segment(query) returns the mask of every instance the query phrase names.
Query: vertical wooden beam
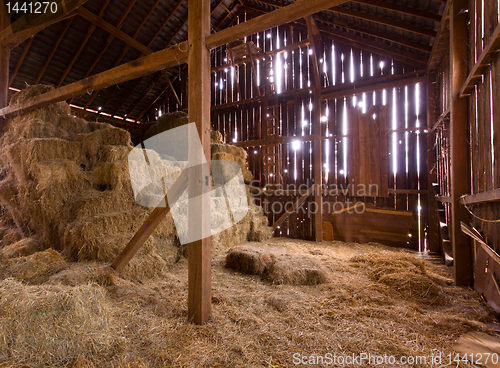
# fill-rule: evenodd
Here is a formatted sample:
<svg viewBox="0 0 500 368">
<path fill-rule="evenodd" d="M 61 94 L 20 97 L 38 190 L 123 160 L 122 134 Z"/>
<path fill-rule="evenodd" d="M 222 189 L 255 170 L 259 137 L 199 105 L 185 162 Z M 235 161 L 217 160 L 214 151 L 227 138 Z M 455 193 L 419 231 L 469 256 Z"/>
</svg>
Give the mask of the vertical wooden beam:
<svg viewBox="0 0 500 368">
<path fill-rule="evenodd" d="M 188 231 L 190 236 L 201 233 L 202 239 L 188 243 L 188 318 L 197 324 L 205 324 L 211 316 L 211 238 L 202 236 L 210 233 L 210 204 L 208 195 L 201 195 L 210 191 L 208 166 L 203 164 L 203 168 L 196 169 L 194 175 L 189 175 L 188 189 L 190 196 L 188 208 L 189 220 Z M 188 62 L 188 104 L 189 122 L 195 122 L 208 163 L 210 158 L 210 103 L 211 95 L 210 86 L 211 78 L 210 51 L 206 45 L 206 38 L 210 33 L 210 2 L 203 0 L 188 0 L 188 41 L 189 45 Z M 190 160 L 195 159 L 190 148 Z"/>
<path fill-rule="evenodd" d="M 9 75 L 9 67 L 10 49 L 6 46 L 0 44 L 0 108 L 3 108 L 7 106 L 8 99 Z"/>
<path fill-rule="evenodd" d="M 427 136 L 427 151 L 428 185 L 429 189 L 428 200 L 428 214 L 429 218 L 428 237 L 428 250 L 432 253 L 440 253 L 439 236 L 439 219 L 436 210 L 436 201 L 434 192 L 432 188 L 432 184 L 437 182 L 437 171 L 432 172 L 437 160 L 435 145 L 435 135 L 430 133 L 432 128 L 436 122 L 437 116 L 437 100 L 435 79 L 434 75 L 427 75 L 426 91 L 427 100 L 426 104 L 427 108 L 428 130 L 429 134 Z"/>
<path fill-rule="evenodd" d="M 0 109 L 6 107 L 8 102 L 9 73 L 9 68 L 10 50 L 6 45 L 0 44 Z M 5 5 L 5 1 L 0 1 L 0 31 L 6 28 L 10 25 L 10 20 L 7 14 Z M 5 123 L 5 119 L 0 118 L 0 135 L 2 130 Z"/>
<path fill-rule="evenodd" d="M 310 15 L 305 18 L 308 30 L 308 37 L 310 41 L 310 47 L 312 50 L 312 65 L 314 77 L 313 117 L 313 131 L 314 135 L 313 156 L 313 175 L 314 185 L 318 186 L 314 193 L 314 205 L 315 203 L 313 223 L 314 222 L 314 240 L 320 243 L 323 239 L 322 202 L 322 192 L 321 187 L 323 179 L 322 149 L 321 128 L 321 91 L 322 85 L 321 81 L 319 60 L 321 51 L 321 41 L 320 34 L 313 18 Z"/>
<path fill-rule="evenodd" d="M 451 98 L 451 119 L 450 123 L 451 129 L 450 135 L 451 147 L 451 180 L 452 220 L 451 238 L 452 242 L 454 263 L 454 276 L 456 285 L 470 286 L 473 282 L 473 257 L 471 240 L 461 231 L 460 222 L 469 223 L 469 217 L 467 211 L 459 202 L 461 196 L 469 193 L 469 189 L 468 140 L 468 100 L 460 98 L 461 87 L 467 78 L 468 69 L 467 65 L 468 55 L 468 19 L 469 15 L 467 11 L 469 0 L 453 0 L 450 11 L 450 54 Z"/>
</svg>

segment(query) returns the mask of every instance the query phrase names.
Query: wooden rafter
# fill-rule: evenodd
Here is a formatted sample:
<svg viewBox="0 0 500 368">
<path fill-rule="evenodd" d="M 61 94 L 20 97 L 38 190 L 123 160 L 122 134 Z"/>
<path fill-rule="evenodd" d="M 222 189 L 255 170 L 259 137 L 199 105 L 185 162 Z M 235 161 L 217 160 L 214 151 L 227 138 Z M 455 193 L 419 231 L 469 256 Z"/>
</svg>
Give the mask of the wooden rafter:
<svg viewBox="0 0 500 368">
<path fill-rule="evenodd" d="M 325 100 L 330 100 L 367 92 L 371 92 L 381 90 L 387 88 L 409 85 L 421 82 L 425 82 L 426 77 L 424 72 L 411 72 L 400 74 L 375 77 L 368 77 L 359 79 L 354 83 L 346 83 L 336 86 L 324 88 L 322 91 L 322 98 Z"/>
<path fill-rule="evenodd" d="M 433 21 L 440 22 L 441 20 L 441 15 L 431 12 L 404 5 L 401 5 L 397 3 L 384 1 L 385 0 L 356 0 L 356 2 L 377 7 L 378 8 L 400 13 L 412 16 L 417 16 L 421 18 L 428 19 Z"/>
<path fill-rule="evenodd" d="M 318 25 L 318 27 L 325 36 L 339 40 L 345 44 L 365 50 L 370 52 L 387 55 L 393 59 L 400 61 L 406 64 L 415 66 L 419 68 L 425 68 L 427 59 L 413 52 L 398 49 L 393 46 L 389 46 L 383 43 L 367 39 L 367 38 L 352 33 L 346 32 L 333 28 L 330 26 Z M 305 22 L 302 20 L 296 20 L 295 23 L 301 26 L 305 26 Z M 264 11 L 259 10 L 259 14 Z M 256 10 L 254 7 L 250 10 Z M 315 15 L 313 19 L 317 19 Z M 372 41 L 369 43 L 366 41 Z"/>
<path fill-rule="evenodd" d="M 431 37 L 436 37 L 436 32 L 430 29 L 415 25 L 411 23 L 405 22 L 369 13 L 368 11 L 364 12 L 358 10 L 354 10 L 340 6 L 334 7 L 327 10 L 327 13 L 335 13 L 340 15 L 349 16 L 367 21 L 384 25 L 414 33 Z M 281 7 L 284 5 L 273 0 L 258 0 L 259 2 L 271 5 L 277 7 Z"/>
<path fill-rule="evenodd" d="M 10 87 L 12 84 L 24 60 L 26 56 L 27 52 L 28 52 L 35 37 L 34 35 L 26 44 L 20 57 L 19 58 L 17 63 L 12 73 L 11 73 L 8 86 Z"/>
<path fill-rule="evenodd" d="M 115 38 L 111 33 L 107 38 L 103 47 L 102 47 L 100 52 L 89 67 L 85 73 L 82 79 L 87 78 L 93 70 L 109 46 Z M 135 1 L 131 1 L 121 16 L 116 26 L 117 29 L 121 29 L 120 28 L 128 14 L 130 12 L 137 0 L 133 0 Z M 159 1 L 160 0 L 156 0 L 149 12 L 144 18 L 142 23 L 139 25 L 138 29 L 140 29 L 145 21 Z M 90 100 L 93 101 L 93 97 L 98 95 L 96 90 L 92 95 Z M 71 103 L 73 99 L 68 102 Z M 88 107 L 89 104 L 85 106 Z"/>
<path fill-rule="evenodd" d="M 324 34 L 332 36 L 334 39 L 360 49 L 375 53 L 381 54 L 409 65 L 412 65 L 424 69 L 427 64 L 427 58 L 412 52 L 397 49 L 392 46 L 389 46 L 379 42 L 370 42 L 369 44 L 370 39 L 334 29 L 330 27 L 320 27 L 320 29 Z"/>
<path fill-rule="evenodd" d="M 171 37 L 166 44 L 166 48 L 172 42 L 185 25 L 187 22 L 187 18 L 177 29 Z M 173 89 L 172 81 L 168 78 L 166 78 L 167 82 L 167 88 L 170 88 L 179 105 L 181 104 L 180 100 L 174 88 Z M 155 101 L 139 114 L 139 120 L 154 106 L 158 99 L 155 99 Z M 211 16 L 215 12 L 218 7 L 223 0 L 219 0 L 211 9 Z M 178 8 L 182 2 L 182 0 L 180 0 L 174 8 L 167 19 L 168 20 Z M 137 105 L 144 100 L 147 95 L 147 92 L 143 97 L 139 99 Z M 149 47 L 161 30 L 161 27 L 155 36 L 152 40 Z M 212 28 L 217 29 L 221 25 L 218 23 Z M 161 96 L 166 90 L 165 88 L 161 93 Z M 128 113 L 131 114 L 133 110 Z M 166 24 L 166 22 L 163 23 Z"/>
<path fill-rule="evenodd" d="M 112 85 L 135 79 L 155 72 L 170 67 L 187 62 L 187 44 L 183 44 L 159 51 L 155 53 L 125 64 L 119 66 L 80 81 L 61 87 L 38 96 L 19 104 L 0 109 L 0 116 L 6 117 L 40 108 L 56 102 L 62 101 L 87 93 L 96 89 L 102 89 Z"/>
<path fill-rule="evenodd" d="M 432 49 L 431 46 L 418 42 L 413 41 L 403 37 L 390 33 L 379 31 L 375 28 L 366 27 L 347 22 L 340 21 L 322 16 L 315 16 L 315 20 L 326 23 L 331 26 L 336 27 L 342 27 L 348 30 L 350 30 L 364 34 L 370 37 L 374 37 L 380 39 L 392 42 L 406 47 L 424 51 L 425 52 L 430 53 Z"/>
<path fill-rule="evenodd" d="M 46 59 L 43 66 L 42 67 L 39 72 L 37 77 L 34 82 L 34 84 L 38 84 L 50 62 L 57 49 L 58 48 L 60 43 L 64 37 L 71 24 L 71 23 L 74 18 L 73 18 L 66 20 L 65 24 L 61 32 Z"/>
<path fill-rule="evenodd" d="M 160 90 L 155 99 L 139 114 L 136 120 L 140 121 L 154 106 L 168 90 L 172 91 L 172 89 L 167 85 Z M 172 84 L 176 82 L 176 79 L 180 77 L 181 73 L 180 73 L 173 77 Z M 177 83 L 175 84 L 178 84 L 178 80 Z"/>
<path fill-rule="evenodd" d="M 50 25 L 73 16 L 76 14 L 73 11 L 85 3 L 88 0 L 59 0 L 55 1 L 58 11 L 54 14 L 50 12 L 39 14 L 26 14 L 9 26 L 0 31 L 0 44 L 3 44 L 10 48 L 12 48 L 29 38 Z"/>
<path fill-rule="evenodd" d="M 436 37 L 436 32 L 430 29 L 429 29 L 409 23 L 381 16 L 372 14 L 367 12 L 356 11 L 341 7 L 330 8 L 329 11 L 331 13 L 335 13 L 353 17 L 358 19 L 363 20 L 377 24 L 385 25 L 390 27 L 414 33 L 420 35 L 431 37 Z"/>
<path fill-rule="evenodd" d="M 178 0 L 176 5 L 165 19 L 155 34 L 151 39 L 147 47 L 150 48 L 152 44 L 163 28 L 170 19 L 172 15 L 177 9 L 179 7 L 183 0 Z M 123 59 L 129 50 L 131 45 L 126 44 L 121 53 L 114 63 L 112 67 L 117 67 Z M 95 91 L 91 96 L 87 102 L 85 106 L 86 107 L 90 106 L 97 96 L 99 91 Z M 131 37 L 135 39 L 139 33 L 142 26 L 146 20 L 146 16 L 142 22 L 140 27 L 137 28 L 135 32 Z M 117 90 L 117 85 L 111 92 L 109 96 L 112 96 Z M 103 54 L 105 50 L 103 48 L 102 52 Z M 109 101 L 109 97 L 108 97 L 107 101 Z"/>
<path fill-rule="evenodd" d="M 60 87 L 63 83 L 69 72 L 85 47 L 92 34 L 96 28 L 96 26 L 92 24 L 88 29 L 86 34 L 73 56 L 71 60 L 64 71 L 57 84 L 57 87 Z M 102 6 L 98 17 L 102 17 L 110 1 L 111 0 L 106 0 Z"/>
<path fill-rule="evenodd" d="M 452 1 L 448 1 L 445 7 L 439 27 L 433 46 L 429 60 L 427 68 L 427 72 L 430 73 L 437 68 L 443 58 L 443 56 L 449 49 L 449 15 Z"/>
<path fill-rule="evenodd" d="M 358 32 L 364 34 L 369 37 L 374 37 L 378 39 L 389 41 L 403 46 L 430 53 L 432 49 L 430 46 L 412 41 L 406 38 L 395 35 L 391 33 L 378 31 L 375 29 L 369 28 L 345 21 L 333 19 L 319 14 L 314 16 L 315 21 L 328 24 L 338 30 L 336 27 L 345 28 L 348 34 L 351 29 L 354 33 Z M 255 10 L 264 12 L 264 8 L 260 8 L 250 5 L 245 6 Z M 300 20 L 296 22 L 303 23 Z"/>
<path fill-rule="evenodd" d="M 293 21 L 299 18 L 316 13 L 333 6 L 343 3 L 343 0 L 308 0 L 306 7 L 301 1 L 273 11 L 237 25 L 220 31 L 207 37 L 207 47 L 212 49 L 225 44 L 276 26 Z"/>
</svg>

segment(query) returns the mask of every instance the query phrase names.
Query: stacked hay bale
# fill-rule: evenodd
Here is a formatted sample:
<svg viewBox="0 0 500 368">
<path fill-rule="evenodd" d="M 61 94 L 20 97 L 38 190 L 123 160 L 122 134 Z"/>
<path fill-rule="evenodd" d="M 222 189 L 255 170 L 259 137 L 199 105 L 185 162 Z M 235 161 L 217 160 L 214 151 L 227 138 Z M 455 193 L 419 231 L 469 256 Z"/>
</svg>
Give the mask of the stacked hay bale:
<svg viewBox="0 0 500 368">
<path fill-rule="evenodd" d="M 71 116 L 69 107 L 64 101 L 50 106 L 10 119 L 3 135 L 0 139 L 0 258 L 7 259 L 0 268 L 4 276 L 24 275 L 24 272 L 14 272 L 9 258 L 26 264 L 21 258 L 30 256 L 37 252 L 50 248 L 58 250 L 68 261 L 112 261 L 131 238 L 152 210 L 140 206 L 135 202 L 128 167 L 128 155 L 132 148 L 128 132 L 105 123 L 90 122 Z M 160 225 L 124 271 L 126 277 L 135 278 L 150 277 L 164 273 L 180 256 L 176 241 L 176 232 L 172 217 L 168 216 Z M 39 85 L 27 89 L 12 97 L 11 105 L 17 103 L 53 88 Z M 239 234 L 230 245 L 248 238 L 253 217 L 249 215 L 245 223 L 228 230 Z M 55 269 L 60 270 L 61 260 L 56 257 L 44 257 L 48 260 L 54 259 Z M 25 282 L 34 277 L 19 277 Z M 228 240 L 222 233 L 218 240 Z M 171 166 L 164 164 L 165 170 L 172 170 Z"/>
<path fill-rule="evenodd" d="M 232 227 L 213 236 L 212 237 L 212 249 L 214 253 L 245 241 L 263 241 L 271 238 L 272 234 L 272 228 L 268 226 L 268 220 L 261 207 L 255 205 L 251 191 L 251 183 L 254 178 L 248 167 L 247 160 L 247 152 L 242 148 L 224 143 L 222 134 L 217 131 L 211 131 L 211 160 L 224 160 L 236 162 L 241 168 L 242 175 L 247 189 L 248 214 L 240 221 L 236 227 Z M 183 112 L 173 112 L 175 113 L 165 114 L 158 119 L 157 123 L 147 129 L 143 137 L 144 141 L 151 137 L 170 129 L 182 126 L 188 123 L 187 113 Z"/>
</svg>

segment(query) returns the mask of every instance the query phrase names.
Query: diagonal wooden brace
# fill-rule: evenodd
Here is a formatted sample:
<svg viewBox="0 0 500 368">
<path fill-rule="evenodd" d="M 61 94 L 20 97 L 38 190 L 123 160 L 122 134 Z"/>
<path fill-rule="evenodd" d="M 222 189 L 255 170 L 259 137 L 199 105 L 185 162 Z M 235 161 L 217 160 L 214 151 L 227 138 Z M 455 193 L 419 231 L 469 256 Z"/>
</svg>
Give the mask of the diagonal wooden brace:
<svg viewBox="0 0 500 368">
<path fill-rule="evenodd" d="M 165 207 L 156 207 L 141 226 L 122 252 L 120 253 L 111 266 L 114 269 L 119 272 L 125 267 L 157 227 L 170 211 L 170 209 L 181 196 L 187 188 L 189 169 L 183 171 L 179 177 L 170 189 L 169 192 L 170 203 L 165 195 Z"/>
</svg>

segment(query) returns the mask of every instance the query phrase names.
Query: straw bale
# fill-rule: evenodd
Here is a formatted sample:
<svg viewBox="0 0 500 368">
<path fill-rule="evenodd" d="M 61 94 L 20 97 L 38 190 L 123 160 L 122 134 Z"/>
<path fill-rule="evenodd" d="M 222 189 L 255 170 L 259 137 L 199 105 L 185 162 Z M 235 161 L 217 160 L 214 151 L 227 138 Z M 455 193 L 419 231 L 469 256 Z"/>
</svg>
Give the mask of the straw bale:
<svg viewBox="0 0 500 368">
<path fill-rule="evenodd" d="M 106 128 L 97 130 L 85 136 L 82 143 L 84 154 L 90 157 L 97 155 L 103 145 L 107 145 L 126 146 L 130 145 L 130 134 L 125 130 L 119 128 L 113 127 L 106 127 Z"/>
<path fill-rule="evenodd" d="M 285 254 L 274 257 L 273 262 L 264 270 L 263 279 L 268 280 L 276 284 L 299 285 L 315 285 L 327 282 L 327 271 L 318 261 L 312 258 L 304 256 L 298 256 Z"/>
<path fill-rule="evenodd" d="M 229 153 L 223 152 L 219 152 L 215 153 L 212 153 L 212 160 L 226 160 L 235 162 L 239 164 L 242 169 L 247 167 L 246 161 L 242 158 L 241 157 L 237 157 Z"/>
<path fill-rule="evenodd" d="M 189 123 L 186 112 L 179 111 L 181 112 L 167 113 L 158 118 L 157 122 L 146 130 L 144 134 L 144 140 L 151 137 L 171 129 L 182 126 Z"/>
<path fill-rule="evenodd" d="M 14 125 L 10 131 L 11 133 L 8 139 L 10 142 L 20 139 L 45 138 L 61 138 L 66 139 L 70 137 L 68 130 L 66 130 L 55 124 L 51 124 L 37 118 L 33 119 L 25 119 L 24 124 L 20 124 Z M 59 119 L 60 122 L 63 119 Z"/>
<path fill-rule="evenodd" d="M 135 202 L 131 194 L 125 191 L 114 191 L 108 190 L 102 191 L 93 189 L 89 189 L 81 193 L 74 197 L 71 206 L 71 218 L 91 217 L 98 216 L 99 214 L 112 212 L 114 210 L 118 207 L 126 211 L 132 211 Z"/>
<path fill-rule="evenodd" d="M 54 90 L 53 86 L 38 84 L 40 85 L 29 86 L 29 87 L 15 94 L 13 94 L 10 100 L 10 106 L 14 105 L 19 104 L 34 97 L 45 93 Z M 36 110 L 27 114 L 33 115 L 42 112 L 43 114 L 48 116 L 53 115 L 70 115 L 70 108 L 68 104 L 63 101 L 48 106 L 43 109 Z"/>
<path fill-rule="evenodd" d="M 101 148 L 97 156 L 99 162 L 106 163 L 110 163 L 119 161 L 123 161 L 127 160 L 128 154 L 133 148 L 129 146 L 105 145 L 101 147 Z"/>
<path fill-rule="evenodd" d="M 251 214 L 250 228 L 248 232 L 247 241 L 257 241 L 259 242 L 267 240 L 271 238 L 273 233 L 272 228 L 268 224 L 268 218 L 264 215 L 261 207 L 253 206 L 249 206 L 249 211 L 252 215 Z"/>
<path fill-rule="evenodd" d="M 111 355 L 124 353 L 124 340 L 113 327 L 114 319 L 112 308 L 104 290 L 98 286 L 84 285 L 72 288 L 61 286 L 46 285 L 40 286 L 26 286 L 12 279 L 0 280 L 0 330 L 2 334 L 0 341 L 0 355 L 10 361 L 15 357 L 14 362 L 29 362 L 30 366 L 43 367 L 41 366 L 63 367 L 80 355 L 87 356 L 95 355 L 106 361 Z"/>
<path fill-rule="evenodd" d="M 130 188 L 131 193 L 131 188 L 129 172 L 129 168 L 126 161 L 119 161 L 121 162 L 103 163 L 98 166 L 94 167 L 91 173 L 92 177 L 91 180 L 94 188 L 113 190 L 119 191 L 123 188 Z"/>
<path fill-rule="evenodd" d="M 130 238 L 130 234 L 134 234 L 135 217 L 133 213 L 122 211 L 101 214 L 91 217 L 81 217 L 70 223 L 64 228 L 63 242 L 66 255 L 72 259 L 76 259 L 80 261 L 87 260 L 112 261 L 118 255 L 118 251 L 122 245 L 127 243 Z"/>
<path fill-rule="evenodd" d="M 28 256 L 20 257 L 9 260 L 8 265 L 5 272 L 8 277 L 12 277 L 19 281 L 20 281 L 30 284 L 41 284 L 48 280 L 50 276 L 58 272 L 67 267 L 67 263 L 57 251 L 50 248 L 41 252 L 37 252 Z"/>
<path fill-rule="evenodd" d="M 28 237 L 30 238 L 25 238 L 15 242 L 9 243 L 5 246 L 1 248 L 0 252 L 7 258 L 12 258 L 29 256 L 35 253 L 41 249 L 40 243 L 37 238 L 32 237 Z"/>
<path fill-rule="evenodd" d="M 9 150 L 11 157 L 14 155 L 20 155 L 20 160 L 28 170 L 32 174 L 32 164 L 40 162 L 58 160 L 70 160 L 75 162 L 80 165 L 84 163 L 85 159 L 82 153 L 81 144 L 78 142 L 72 142 L 57 138 L 37 138 L 18 142 L 18 143 Z"/>
<path fill-rule="evenodd" d="M 223 143 L 223 137 L 221 133 L 219 131 L 215 130 L 211 130 L 211 136 L 210 134 L 211 143 Z"/>
<path fill-rule="evenodd" d="M 245 274 L 254 275 L 262 275 L 268 267 L 272 264 L 273 260 L 270 252 L 263 249 L 249 248 L 237 248 L 229 251 L 226 257 L 225 267 L 237 270 Z"/>
</svg>

